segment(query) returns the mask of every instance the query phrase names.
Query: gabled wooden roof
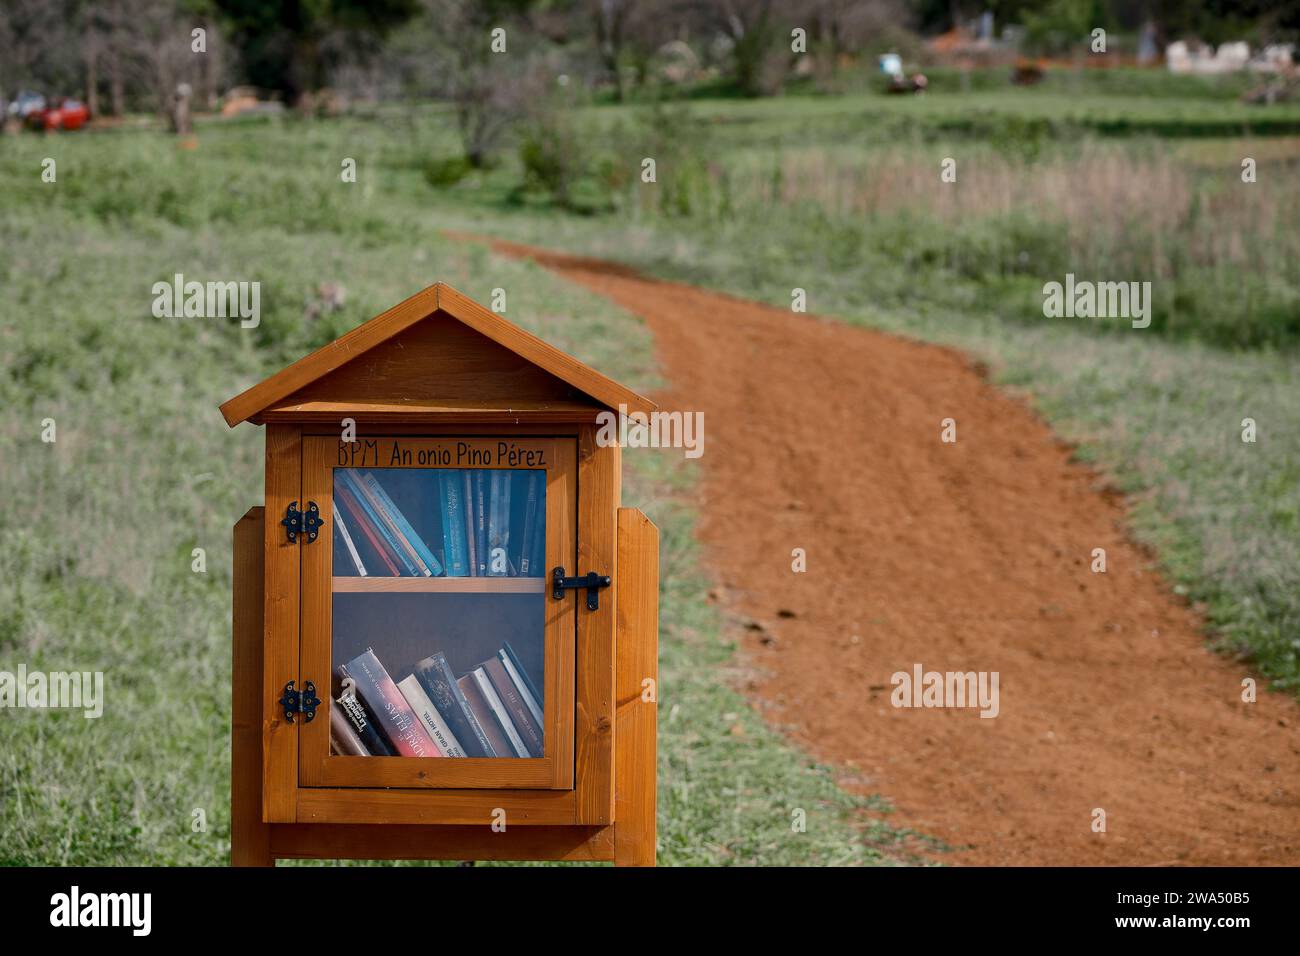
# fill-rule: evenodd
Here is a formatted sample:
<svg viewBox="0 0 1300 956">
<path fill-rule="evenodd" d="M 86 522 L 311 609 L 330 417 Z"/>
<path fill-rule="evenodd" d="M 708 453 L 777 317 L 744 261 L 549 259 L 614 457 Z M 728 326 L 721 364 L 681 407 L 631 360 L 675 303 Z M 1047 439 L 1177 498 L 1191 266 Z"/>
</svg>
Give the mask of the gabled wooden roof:
<svg viewBox="0 0 1300 956">
<path fill-rule="evenodd" d="M 478 304 L 444 283 L 436 283 L 222 404 L 220 411 L 231 428 L 244 421 L 301 420 L 336 420 L 340 414 L 358 413 L 365 418 L 386 419 L 417 413 L 458 416 L 466 419 L 506 421 L 591 418 L 601 407 L 650 413 L 656 404 L 612 380 Z"/>
</svg>

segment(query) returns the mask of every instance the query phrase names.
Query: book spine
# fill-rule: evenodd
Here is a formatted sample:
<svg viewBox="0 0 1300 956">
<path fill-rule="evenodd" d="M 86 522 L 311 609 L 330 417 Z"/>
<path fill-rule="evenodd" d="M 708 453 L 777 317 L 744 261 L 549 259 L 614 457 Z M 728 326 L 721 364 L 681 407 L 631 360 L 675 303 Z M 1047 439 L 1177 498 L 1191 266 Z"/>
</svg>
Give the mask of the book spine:
<svg viewBox="0 0 1300 956">
<path fill-rule="evenodd" d="M 543 748 L 542 727 L 536 723 L 500 660 L 494 658 L 485 662 L 481 666 L 511 721 L 526 750 L 526 755 L 534 757 L 543 757 Z"/>
<path fill-rule="evenodd" d="M 377 527 L 386 538 L 411 576 L 424 575 L 426 570 L 419 561 L 412 547 L 389 517 L 376 497 L 371 490 L 357 473 L 349 473 L 350 488 L 367 509 Z"/>
<path fill-rule="evenodd" d="M 389 550 L 372 528 L 366 519 L 360 505 L 346 488 L 336 484 L 334 491 L 334 497 L 337 504 L 341 504 L 362 534 L 393 576 L 399 576 L 401 572 L 394 558 L 389 554 Z"/>
<path fill-rule="evenodd" d="M 375 511 L 364 488 L 349 469 L 336 469 L 336 481 L 341 479 L 346 490 L 357 504 L 371 528 L 387 546 L 386 551 L 408 575 L 417 575 L 417 570 L 396 540 L 386 524 Z"/>
<path fill-rule="evenodd" d="M 507 572 L 507 560 L 501 543 L 502 531 L 501 504 L 503 499 L 501 488 L 502 474 L 500 470 L 492 470 L 489 477 L 490 498 L 488 510 L 488 519 L 487 534 L 489 554 L 488 559 L 488 576 L 504 576 Z"/>
<path fill-rule="evenodd" d="M 357 696 L 367 705 L 367 709 L 373 714 L 400 755 L 410 757 L 431 757 L 440 756 L 434 744 L 387 672 L 372 650 L 367 650 L 346 665 L 348 673 L 356 682 Z"/>
<path fill-rule="evenodd" d="M 426 576 L 437 576 L 442 574 L 442 566 L 423 539 L 415 530 L 372 473 L 367 472 L 364 478 L 365 483 L 385 511 L 387 516 L 413 550 L 427 572 Z"/>
<path fill-rule="evenodd" d="M 344 521 L 341 513 L 336 507 L 334 515 L 334 524 L 337 529 L 349 555 L 355 566 L 358 575 L 367 576 L 367 571 Z"/>
<path fill-rule="evenodd" d="M 412 674 L 398 682 L 397 686 L 422 722 L 443 756 L 452 757 L 464 757 L 465 753 L 459 742 L 425 692 L 416 676 Z"/>
<path fill-rule="evenodd" d="M 518 656 L 508 641 L 503 643 L 502 650 L 510 659 L 523 682 L 522 686 L 526 688 L 540 706 L 544 704 L 544 698 L 526 670 Z"/>
<path fill-rule="evenodd" d="M 545 508 L 546 476 L 545 472 L 540 472 L 535 474 L 537 479 L 534 529 L 534 533 L 529 545 L 530 565 L 533 569 L 533 574 L 545 576 L 546 572 L 545 563 L 546 513 Z"/>
<path fill-rule="evenodd" d="M 528 475 L 522 539 L 519 563 L 519 572 L 522 577 L 540 573 L 531 561 L 534 538 L 537 533 L 538 489 L 539 472 L 531 471 Z"/>
<path fill-rule="evenodd" d="M 502 491 L 500 541 L 500 546 L 506 557 L 506 573 L 513 576 L 517 574 L 517 567 L 512 564 L 509 559 L 510 536 L 512 515 L 511 492 L 515 471 L 504 471 L 502 477 L 501 487 Z"/>
<path fill-rule="evenodd" d="M 458 740 L 467 756 L 474 757 L 495 757 L 495 752 L 475 717 L 458 684 L 443 653 L 439 652 L 432 657 L 423 659 L 415 665 L 414 672 L 430 700 L 443 717 Z"/>
<path fill-rule="evenodd" d="M 393 756 L 396 752 L 355 695 L 355 681 L 347 673 L 346 668 L 342 667 L 337 669 L 343 681 L 343 691 L 337 700 L 340 709 L 350 722 L 362 743 L 372 756 Z"/>
<path fill-rule="evenodd" d="M 485 734 L 495 756 L 500 757 L 513 757 L 515 754 L 498 721 L 484 697 L 474 676 L 471 672 L 460 678 L 457 683 L 466 699 L 479 725 Z"/>
<path fill-rule="evenodd" d="M 539 728 L 544 724 L 544 714 L 539 702 L 535 698 L 509 656 L 503 650 L 498 652 L 498 657 L 529 711 Z"/>
<path fill-rule="evenodd" d="M 465 527 L 462 512 L 461 490 L 455 476 L 444 471 L 439 473 L 438 482 L 441 493 L 441 513 L 445 553 L 446 575 L 452 577 L 467 577 Z"/>
<path fill-rule="evenodd" d="M 339 706 L 330 706 L 330 736 L 331 742 L 337 754 L 341 755 L 370 756 L 369 752 Z"/>
<path fill-rule="evenodd" d="M 471 672 L 484 698 L 517 756 L 522 758 L 532 756 L 500 697 L 497 693 L 484 667 L 480 666 Z"/>
<path fill-rule="evenodd" d="M 467 567 L 469 576 L 478 576 L 477 544 L 475 526 L 475 515 L 472 473 L 468 470 L 462 472 L 463 485 L 462 510 L 464 516 L 467 546 Z"/>
<path fill-rule="evenodd" d="M 477 576 L 486 576 L 488 571 L 487 516 L 487 504 L 488 481 L 484 470 L 479 469 L 474 471 L 475 491 L 474 503 L 476 544 L 478 563 Z"/>
</svg>

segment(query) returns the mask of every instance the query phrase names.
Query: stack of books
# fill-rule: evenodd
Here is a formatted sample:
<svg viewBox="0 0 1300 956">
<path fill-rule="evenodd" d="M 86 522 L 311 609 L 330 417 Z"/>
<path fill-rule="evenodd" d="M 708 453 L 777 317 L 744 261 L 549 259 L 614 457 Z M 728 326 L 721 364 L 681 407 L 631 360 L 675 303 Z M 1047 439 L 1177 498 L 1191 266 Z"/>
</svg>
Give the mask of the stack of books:
<svg viewBox="0 0 1300 956">
<path fill-rule="evenodd" d="M 330 712 L 330 737 L 332 750 L 337 755 L 431 757 L 543 757 L 543 697 L 507 641 L 494 656 L 456 677 L 442 651 L 416 663 L 409 675 L 395 682 L 371 648 L 337 669 L 341 692 Z"/>
<path fill-rule="evenodd" d="M 545 472 L 533 470 L 469 469 L 398 469 L 403 487 L 418 488 L 419 495 L 407 497 L 423 535 L 384 488 L 375 470 L 334 469 L 335 574 L 347 576 L 542 576 L 545 553 Z"/>
</svg>

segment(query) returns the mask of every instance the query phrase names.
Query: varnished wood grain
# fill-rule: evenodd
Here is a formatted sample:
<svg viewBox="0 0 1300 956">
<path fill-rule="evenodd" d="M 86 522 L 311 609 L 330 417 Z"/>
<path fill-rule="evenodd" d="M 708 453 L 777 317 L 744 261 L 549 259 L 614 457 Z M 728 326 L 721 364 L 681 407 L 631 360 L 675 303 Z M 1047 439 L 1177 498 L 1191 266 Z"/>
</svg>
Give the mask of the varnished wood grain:
<svg viewBox="0 0 1300 956">
<path fill-rule="evenodd" d="M 266 822 L 294 822 L 298 756 L 298 725 L 286 722 L 277 702 L 287 681 L 294 680 L 296 688 L 302 688 L 299 672 L 300 544 L 288 542 L 284 527 L 279 524 L 289 504 L 296 499 L 301 507 L 301 439 L 296 425 L 269 425 L 266 430 L 264 550 L 265 572 L 262 711 L 263 715 L 263 817 Z"/>
<path fill-rule="evenodd" d="M 573 790 L 466 790 L 448 789 L 426 790 L 391 789 L 315 788 L 300 790 L 298 802 L 298 823 L 422 824 L 490 826 L 497 810 L 505 811 L 505 826 L 573 825 L 575 799 Z"/>
<path fill-rule="evenodd" d="M 337 859 L 514 860 L 606 861 L 612 859 L 614 835 L 611 827 L 508 826 L 502 833 L 483 825 L 444 826 L 337 824 L 296 824 L 271 826 L 271 853 L 280 858 Z"/>
<path fill-rule="evenodd" d="M 640 510 L 623 508 L 618 511 L 618 655 L 616 672 L 615 831 L 615 861 L 617 865 L 654 866 L 656 857 L 657 703 L 645 700 L 646 681 L 652 681 L 656 702 L 659 694 L 657 665 L 658 643 L 659 557 L 659 531 Z"/>
<path fill-rule="evenodd" d="M 345 418 L 351 418 L 359 423 L 406 423 L 422 420 L 440 425 L 459 422 L 465 423 L 516 424 L 544 422 L 565 422 L 582 423 L 595 421 L 605 407 L 591 401 L 524 401 L 508 395 L 492 401 L 485 400 L 477 402 L 449 400 L 436 404 L 426 400 L 419 401 L 357 402 L 320 400 L 278 404 L 250 417 L 249 421 L 259 423 L 275 421 L 324 422 L 337 426 Z"/>
<path fill-rule="evenodd" d="M 235 866 L 265 866 L 273 864 L 270 846 L 271 825 L 262 821 L 262 699 L 264 567 L 263 507 L 253 507 L 235 525 L 233 535 L 232 616 L 231 864 Z"/>
<path fill-rule="evenodd" d="M 428 794 L 439 788 L 548 788 L 568 790 L 573 787 L 575 652 L 575 609 L 571 594 L 556 602 L 542 589 L 544 579 L 476 578 L 332 578 L 332 481 L 340 447 L 337 437 L 310 436 L 303 441 L 303 497 L 318 502 L 323 523 L 319 540 L 303 547 L 301 655 L 303 678 L 314 682 L 323 703 L 315 720 L 300 727 L 299 786 L 348 788 L 405 787 Z M 484 582 L 483 592 L 497 590 L 497 582 L 516 582 L 497 593 L 543 593 L 544 683 L 544 753 L 542 758 L 469 758 L 343 757 L 330 755 L 328 713 L 333 659 L 332 584 L 341 581 L 411 582 L 432 593 L 438 582 Z M 577 532 L 577 451 L 574 439 L 528 437 L 516 444 L 543 453 L 546 464 L 546 567 L 573 565 Z M 444 444 L 431 438 L 402 438 L 401 445 L 417 463 L 421 453 Z M 374 462 L 390 462 L 393 441 L 379 437 Z M 495 439 L 457 439 L 472 448 L 495 449 Z M 348 822 L 372 822 L 353 815 Z"/>
<path fill-rule="evenodd" d="M 495 362 L 501 359 L 488 345 L 495 344 L 536 367 L 507 366 L 507 383 L 520 391 L 513 398 L 572 398 L 572 395 L 536 394 L 543 373 L 612 409 L 624 404 L 630 410 L 652 412 L 654 403 L 603 375 L 440 282 L 416 294 L 221 405 L 226 422 L 232 427 L 302 391 L 297 400 L 312 401 L 310 386 L 391 341 L 399 348 L 409 329 L 438 312 L 479 333 L 482 340 L 476 354 Z M 371 390 L 345 396 L 370 404 L 394 396 L 423 395 L 431 387 L 443 391 L 421 362 L 438 364 L 439 356 L 422 348 L 414 361 L 392 355 L 389 369 Z M 454 401 L 481 398 L 480 389 L 496 389 L 495 375 L 474 374 L 474 368 L 462 362 L 448 369 L 456 377 L 454 388 L 448 386 L 443 394 Z M 323 400 L 340 401 L 343 393 L 323 395 Z M 338 382 L 346 382 L 355 371 L 344 373 Z M 470 360 L 471 352 L 461 356 Z"/>
<path fill-rule="evenodd" d="M 574 592 L 578 607 L 578 655 L 575 772 L 578 801 L 576 824 L 604 824 L 612 821 L 614 797 L 613 769 L 615 737 L 614 718 L 614 668 L 617 589 L 612 587 L 601 590 L 598 611 L 588 611 L 583 592 Z M 620 447 L 597 445 L 595 428 L 584 428 L 579 437 L 578 483 L 580 488 L 578 575 L 593 571 L 613 577 L 617 582 L 616 513 L 620 503 Z"/>
</svg>

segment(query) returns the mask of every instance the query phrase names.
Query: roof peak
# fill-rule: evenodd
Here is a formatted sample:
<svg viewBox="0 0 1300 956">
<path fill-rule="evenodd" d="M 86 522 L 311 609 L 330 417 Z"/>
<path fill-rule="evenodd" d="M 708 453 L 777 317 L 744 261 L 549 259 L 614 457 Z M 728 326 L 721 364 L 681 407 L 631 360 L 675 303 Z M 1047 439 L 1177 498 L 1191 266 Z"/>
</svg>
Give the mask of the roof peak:
<svg viewBox="0 0 1300 956">
<path fill-rule="evenodd" d="M 314 382 L 334 372 L 438 313 L 444 314 L 607 407 L 616 410 L 621 404 L 632 410 L 648 412 L 655 409 L 655 403 L 607 377 L 494 312 L 487 309 L 444 282 L 436 282 L 246 390 L 221 405 L 220 410 L 230 427 L 251 419 Z"/>
</svg>

